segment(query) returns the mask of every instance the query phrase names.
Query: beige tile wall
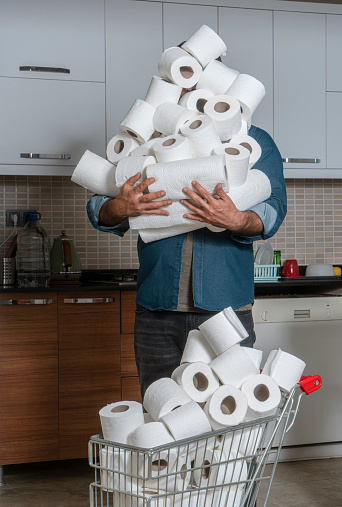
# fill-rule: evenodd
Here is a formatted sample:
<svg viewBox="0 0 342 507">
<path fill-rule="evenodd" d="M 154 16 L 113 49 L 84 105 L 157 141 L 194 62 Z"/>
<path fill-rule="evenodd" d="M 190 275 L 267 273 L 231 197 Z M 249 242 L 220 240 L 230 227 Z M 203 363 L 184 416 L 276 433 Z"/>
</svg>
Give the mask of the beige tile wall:
<svg viewBox="0 0 342 507">
<path fill-rule="evenodd" d="M 42 225 L 50 235 L 51 241 L 60 234 L 62 229 L 73 238 L 84 269 L 138 268 L 136 248 L 137 234 L 131 232 L 120 238 L 112 234 L 100 233 L 93 229 L 87 218 L 85 208 L 87 201 L 91 194 L 71 181 L 69 177 L 0 176 L 0 191 L 2 207 L 0 211 L 0 243 L 6 242 L 1 247 L 0 255 L 4 256 L 11 242 L 11 238 L 5 240 L 13 230 L 5 225 L 5 209 L 36 209 L 42 213 Z M 270 241 L 273 247 L 282 251 L 282 260 L 296 258 L 301 265 L 316 262 L 342 263 L 342 180 L 287 180 L 288 204 L 288 213 L 285 221 L 276 235 Z M 255 244 L 255 251 L 258 247 L 260 242 Z"/>
</svg>

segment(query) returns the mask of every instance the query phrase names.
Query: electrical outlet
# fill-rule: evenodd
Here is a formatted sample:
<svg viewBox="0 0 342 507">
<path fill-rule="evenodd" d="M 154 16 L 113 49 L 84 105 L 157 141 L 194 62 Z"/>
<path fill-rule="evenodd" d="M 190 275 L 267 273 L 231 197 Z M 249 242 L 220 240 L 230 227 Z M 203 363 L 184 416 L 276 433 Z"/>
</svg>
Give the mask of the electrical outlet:
<svg viewBox="0 0 342 507">
<path fill-rule="evenodd" d="M 25 225 L 27 221 L 24 216 L 25 213 L 33 213 L 37 211 L 35 210 L 24 210 L 13 209 L 9 210 L 6 210 L 6 226 L 14 227 L 13 215 L 14 217 L 15 213 L 18 217 L 17 226 L 23 226 Z"/>
</svg>

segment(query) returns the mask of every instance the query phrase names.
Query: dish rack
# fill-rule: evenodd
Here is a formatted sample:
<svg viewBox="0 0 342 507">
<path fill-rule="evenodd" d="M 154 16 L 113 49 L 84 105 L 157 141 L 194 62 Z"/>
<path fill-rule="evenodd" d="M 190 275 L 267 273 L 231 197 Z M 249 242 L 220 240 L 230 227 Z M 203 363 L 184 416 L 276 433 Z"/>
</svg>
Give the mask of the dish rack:
<svg viewBox="0 0 342 507">
<path fill-rule="evenodd" d="M 254 264 L 254 281 L 261 282 L 274 282 L 278 280 L 281 276 L 280 275 L 281 269 L 281 265 L 279 264 L 264 265 Z"/>
</svg>

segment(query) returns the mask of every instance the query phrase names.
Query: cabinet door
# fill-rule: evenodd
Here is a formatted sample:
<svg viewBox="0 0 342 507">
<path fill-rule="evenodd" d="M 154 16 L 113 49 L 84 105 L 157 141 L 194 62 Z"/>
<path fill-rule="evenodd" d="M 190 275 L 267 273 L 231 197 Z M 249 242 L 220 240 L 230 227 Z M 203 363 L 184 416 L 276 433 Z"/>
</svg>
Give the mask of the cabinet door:
<svg viewBox="0 0 342 507">
<path fill-rule="evenodd" d="M 326 168 L 325 73 L 325 15 L 317 14 L 293 12 L 274 12 L 274 137 L 283 158 L 293 159 L 293 163 L 285 163 L 285 176 L 290 177 L 310 177 L 312 172 Z"/>
<path fill-rule="evenodd" d="M 0 293 L 0 386 L 0 465 L 7 464 L 38 461 L 55 460 L 59 458 L 58 441 L 58 347 L 57 324 L 57 297 L 55 293 Z"/>
<path fill-rule="evenodd" d="M 104 405 L 121 400 L 120 361 L 120 292 L 102 292 L 91 293 L 87 292 L 63 293 L 58 294 L 59 340 L 59 401 L 60 459 L 80 458 L 87 456 L 87 447 L 90 435 L 101 433 L 99 411 Z"/>
<path fill-rule="evenodd" d="M 272 136 L 273 134 L 273 20 L 271 11 L 262 10 L 231 8 L 219 8 L 219 35 L 223 39 L 227 46 L 227 54 L 223 59 L 223 63 L 229 67 L 237 70 L 242 73 L 251 75 L 263 83 L 266 90 L 266 95 L 253 116 L 252 123 L 264 129 Z"/>
<path fill-rule="evenodd" d="M 71 175 L 76 164 L 87 148 L 101 156 L 105 156 L 105 85 L 101 83 L 0 78 L 0 104 L 2 119 L 0 123 L 0 168 L 1 174 Z M 26 158 L 29 154 L 34 154 L 37 158 Z"/>
<path fill-rule="evenodd" d="M 158 63 L 162 50 L 162 4 L 148 1 L 116 0 L 106 0 L 106 91 L 107 113 L 107 143 L 119 130 L 119 125 L 136 99 L 144 99 L 153 75 L 158 75 Z"/>
<path fill-rule="evenodd" d="M 340 65 L 342 41 L 342 15 L 327 15 L 327 91 L 335 91 L 342 92 L 342 70 Z"/>
<path fill-rule="evenodd" d="M 62 80 L 105 81 L 104 34 L 104 0 L 64 0 L 55 2 L 43 0 L 34 0 L 30 2 L 23 0 L 13 0 L 1 3 L 0 28 L 0 47 L 7 49 L 0 51 L 0 62 L 1 76 L 53 79 Z"/>
</svg>

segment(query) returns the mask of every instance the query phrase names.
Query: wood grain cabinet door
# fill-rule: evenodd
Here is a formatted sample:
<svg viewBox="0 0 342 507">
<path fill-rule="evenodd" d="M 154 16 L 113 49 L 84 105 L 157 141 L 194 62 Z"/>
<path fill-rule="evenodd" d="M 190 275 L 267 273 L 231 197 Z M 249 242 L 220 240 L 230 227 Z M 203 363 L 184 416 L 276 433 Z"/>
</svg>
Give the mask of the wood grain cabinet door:
<svg viewBox="0 0 342 507">
<path fill-rule="evenodd" d="M 0 293 L 0 457 L 0 464 L 8 464 L 59 459 L 58 444 L 58 348 L 57 325 L 57 293 Z"/>
<path fill-rule="evenodd" d="M 59 337 L 59 398 L 60 458 L 65 459 L 86 457 L 88 453 L 88 442 L 90 436 L 101 432 L 99 411 L 103 406 L 121 400 L 120 357 L 120 292 L 107 292 L 81 293 L 60 293 L 58 297 Z"/>
</svg>

